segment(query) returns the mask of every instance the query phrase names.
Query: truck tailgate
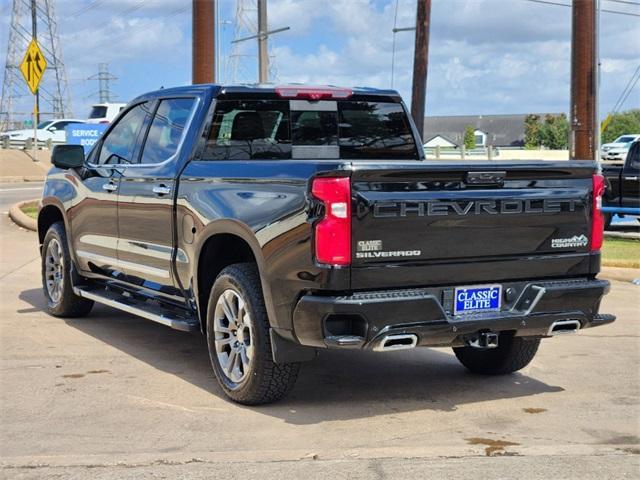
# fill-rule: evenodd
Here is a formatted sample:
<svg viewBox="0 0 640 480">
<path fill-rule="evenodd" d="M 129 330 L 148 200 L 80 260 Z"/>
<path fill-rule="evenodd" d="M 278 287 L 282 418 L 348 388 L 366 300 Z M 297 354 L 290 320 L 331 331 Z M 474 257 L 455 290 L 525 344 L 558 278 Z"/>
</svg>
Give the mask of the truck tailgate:
<svg viewBox="0 0 640 480">
<path fill-rule="evenodd" d="M 429 162 L 389 164 L 363 163 L 354 164 L 352 176 L 353 213 L 352 224 L 352 287 L 386 287 L 443 283 L 482 282 L 543 276 L 573 276 L 589 274 L 592 269 L 589 247 L 592 179 L 596 164 L 589 162 L 567 162 L 514 163 L 500 162 L 478 162 L 455 165 Z"/>
</svg>

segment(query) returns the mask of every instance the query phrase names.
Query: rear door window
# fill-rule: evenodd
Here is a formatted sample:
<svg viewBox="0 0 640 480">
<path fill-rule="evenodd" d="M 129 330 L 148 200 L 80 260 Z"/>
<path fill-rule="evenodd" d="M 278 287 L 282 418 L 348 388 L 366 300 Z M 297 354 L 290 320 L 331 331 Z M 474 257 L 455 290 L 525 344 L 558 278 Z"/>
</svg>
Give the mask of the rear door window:
<svg viewBox="0 0 640 480">
<path fill-rule="evenodd" d="M 143 164 L 153 164 L 160 163 L 167 160 L 176 154 L 184 136 L 186 125 L 191 114 L 192 109 L 195 103 L 195 99 L 191 98 L 176 98 L 161 100 L 152 121 L 144 146 L 141 162 Z"/>
<path fill-rule="evenodd" d="M 276 100 L 220 100 L 217 104 L 211 129 L 203 156 L 204 160 L 307 159 L 419 159 L 416 145 L 406 113 L 401 104 L 389 102 Z"/>
<path fill-rule="evenodd" d="M 289 121 L 289 101 L 272 100 L 228 101 L 218 101 L 211 129 L 203 157 L 208 160 L 291 159 L 291 147 Z"/>
</svg>

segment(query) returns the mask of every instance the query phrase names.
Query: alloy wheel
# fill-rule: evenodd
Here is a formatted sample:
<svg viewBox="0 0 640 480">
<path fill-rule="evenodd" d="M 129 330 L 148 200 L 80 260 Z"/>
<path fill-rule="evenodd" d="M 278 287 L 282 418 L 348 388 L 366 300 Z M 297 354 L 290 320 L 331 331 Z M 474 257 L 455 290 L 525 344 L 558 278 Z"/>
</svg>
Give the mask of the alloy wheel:
<svg viewBox="0 0 640 480">
<path fill-rule="evenodd" d="M 227 289 L 222 292 L 217 301 L 214 313 L 214 343 L 219 364 L 225 376 L 234 383 L 241 383 L 246 377 L 249 371 L 254 354 L 253 341 L 253 331 L 252 320 L 244 300 L 237 292 L 231 289 Z"/>
<path fill-rule="evenodd" d="M 61 300 L 64 286 L 64 261 L 62 248 L 59 242 L 56 238 L 52 238 L 47 245 L 45 261 L 45 280 L 47 292 L 52 302 L 57 303 Z"/>
</svg>

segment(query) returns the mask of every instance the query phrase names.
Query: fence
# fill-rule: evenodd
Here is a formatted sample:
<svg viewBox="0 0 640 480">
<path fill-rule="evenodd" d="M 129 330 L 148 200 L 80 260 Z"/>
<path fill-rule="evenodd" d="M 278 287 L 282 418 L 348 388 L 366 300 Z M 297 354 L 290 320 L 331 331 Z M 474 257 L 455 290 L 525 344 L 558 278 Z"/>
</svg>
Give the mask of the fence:
<svg viewBox="0 0 640 480">
<path fill-rule="evenodd" d="M 435 157 L 435 159 L 449 159 L 458 158 L 463 160 L 469 158 L 487 158 L 490 160 L 500 155 L 500 151 L 498 148 L 490 146 L 486 147 L 476 148 L 468 150 L 463 146 L 459 148 L 451 147 L 445 147 L 437 146 L 435 147 L 424 147 L 424 152 L 427 157 Z"/>
</svg>

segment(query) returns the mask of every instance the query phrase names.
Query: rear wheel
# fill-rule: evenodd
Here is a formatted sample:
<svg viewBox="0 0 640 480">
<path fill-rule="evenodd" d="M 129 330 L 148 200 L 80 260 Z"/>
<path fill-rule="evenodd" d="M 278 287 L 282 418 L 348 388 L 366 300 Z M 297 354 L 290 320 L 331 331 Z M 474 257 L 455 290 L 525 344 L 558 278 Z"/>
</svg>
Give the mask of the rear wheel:
<svg viewBox="0 0 640 480">
<path fill-rule="evenodd" d="M 277 364 L 273 363 L 268 321 L 258 272 L 255 264 L 244 263 L 227 266 L 218 276 L 213 286 L 209 299 L 207 317 L 207 341 L 212 366 L 218 382 L 226 394 L 234 401 L 248 405 L 264 404 L 276 401 L 285 396 L 293 388 L 299 369 L 299 363 Z"/>
<path fill-rule="evenodd" d="M 51 225 L 44 238 L 41 255 L 42 268 L 41 270 L 44 295 L 47 300 L 47 312 L 58 317 L 79 317 L 87 315 L 93 307 L 93 301 L 81 298 L 73 293 L 73 277 L 74 273 L 63 222 L 57 222 Z"/>
<path fill-rule="evenodd" d="M 501 333 L 499 337 L 498 347 L 490 349 L 485 349 L 470 347 L 461 347 L 453 348 L 455 354 L 459 361 L 469 370 L 474 373 L 489 375 L 499 375 L 512 373 L 521 369 L 528 365 L 534 357 L 538 349 L 540 342 L 539 338 L 516 337 L 512 334 Z"/>
</svg>

